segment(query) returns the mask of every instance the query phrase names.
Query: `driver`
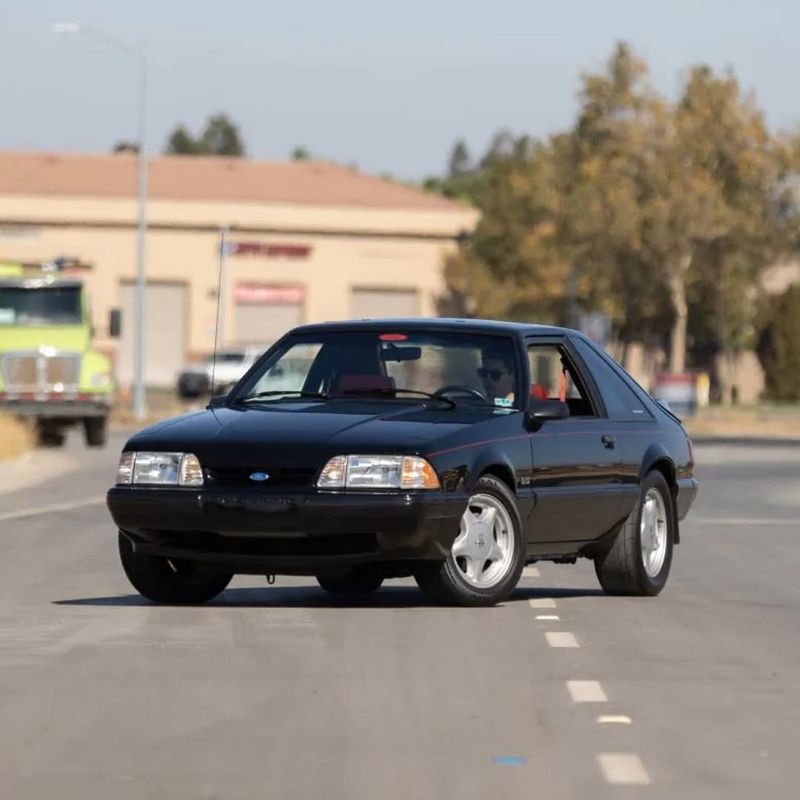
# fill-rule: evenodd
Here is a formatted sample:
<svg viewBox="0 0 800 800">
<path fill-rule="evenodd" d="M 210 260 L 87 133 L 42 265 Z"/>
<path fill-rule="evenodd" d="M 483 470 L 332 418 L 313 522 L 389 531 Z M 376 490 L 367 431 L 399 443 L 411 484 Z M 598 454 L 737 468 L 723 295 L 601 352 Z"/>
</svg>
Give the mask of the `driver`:
<svg viewBox="0 0 800 800">
<path fill-rule="evenodd" d="M 489 401 L 497 405 L 512 406 L 514 401 L 514 361 L 513 352 L 507 348 L 491 348 L 484 351 L 482 355 L 482 365 L 476 372 L 483 383 L 485 393 Z"/>
</svg>

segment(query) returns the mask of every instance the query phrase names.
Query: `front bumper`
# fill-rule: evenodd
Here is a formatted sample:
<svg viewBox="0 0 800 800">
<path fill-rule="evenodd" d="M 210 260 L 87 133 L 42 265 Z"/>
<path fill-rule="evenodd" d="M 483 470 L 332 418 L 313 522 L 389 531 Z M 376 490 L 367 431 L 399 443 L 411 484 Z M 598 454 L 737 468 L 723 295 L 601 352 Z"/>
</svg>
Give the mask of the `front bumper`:
<svg viewBox="0 0 800 800">
<path fill-rule="evenodd" d="M 103 417 L 108 415 L 110 411 L 110 402 L 108 396 L 103 396 L 96 399 L 20 399 L 6 397 L 0 399 L 0 410 L 12 415 L 24 417 L 33 417 L 55 419 L 70 419 L 92 417 Z"/>
<path fill-rule="evenodd" d="M 108 491 L 107 505 L 118 528 L 130 538 L 136 552 L 175 558 L 187 558 L 216 564 L 240 573 L 310 572 L 330 566 L 343 566 L 382 561 L 396 562 L 446 558 L 459 531 L 459 522 L 467 500 L 466 496 L 436 492 L 358 493 L 268 493 L 251 490 L 190 489 L 117 486 Z"/>
</svg>

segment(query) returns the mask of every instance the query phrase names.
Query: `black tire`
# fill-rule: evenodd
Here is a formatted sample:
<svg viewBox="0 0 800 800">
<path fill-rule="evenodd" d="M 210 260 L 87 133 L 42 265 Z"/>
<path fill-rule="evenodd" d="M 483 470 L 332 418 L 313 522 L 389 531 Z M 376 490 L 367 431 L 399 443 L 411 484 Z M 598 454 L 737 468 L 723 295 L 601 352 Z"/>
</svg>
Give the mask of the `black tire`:
<svg viewBox="0 0 800 800">
<path fill-rule="evenodd" d="M 118 536 L 120 558 L 124 570 L 133 587 L 142 595 L 156 603 L 175 604 L 199 604 L 209 601 L 224 591 L 232 578 L 232 574 L 215 571 L 204 566 L 188 561 L 172 561 L 160 556 L 136 554 L 129 538 L 120 532 Z"/>
<path fill-rule="evenodd" d="M 608 551 L 595 558 L 595 570 L 600 583 L 605 592 L 612 595 L 657 596 L 665 586 L 671 565 L 676 528 L 674 505 L 669 487 L 662 473 L 658 471 L 652 471 L 642 481 L 639 500 L 625 521 L 618 530 Z M 653 577 L 646 571 L 642 554 L 641 523 L 644 497 L 654 489 L 661 494 L 666 520 L 666 551 L 661 568 Z"/>
<path fill-rule="evenodd" d="M 40 447 L 61 447 L 65 444 L 66 438 L 66 429 L 62 426 L 54 424 L 48 421 L 38 421 L 36 429 L 36 434 L 37 442 Z"/>
<path fill-rule="evenodd" d="M 443 561 L 421 563 L 415 570 L 414 577 L 419 587 L 428 598 L 439 604 L 463 606 L 492 606 L 508 598 L 518 584 L 525 562 L 525 542 L 522 523 L 515 496 L 504 482 L 492 476 L 484 475 L 478 481 L 472 491 L 473 495 L 478 493 L 489 494 L 501 502 L 508 512 L 513 528 L 512 534 L 514 543 L 513 556 L 506 573 L 500 581 L 490 588 L 478 588 L 469 584 L 464 578 L 452 555 Z"/>
<path fill-rule="evenodd" d="M 356 567 L 343 573 L 318 575 L 316 578 L 321 588 L 330 593 L 342 595 L 363 595 L 373 593 L 379 589 L 383 582 L 383 577 L 376 572 L 365 567 Z"/>
<path fill-rule="evenodd" d="M 83 419 L 84 436 L 87 447 L 105 447 L 107 440 L 107 417 L 90 417 Z"/>
</svg>

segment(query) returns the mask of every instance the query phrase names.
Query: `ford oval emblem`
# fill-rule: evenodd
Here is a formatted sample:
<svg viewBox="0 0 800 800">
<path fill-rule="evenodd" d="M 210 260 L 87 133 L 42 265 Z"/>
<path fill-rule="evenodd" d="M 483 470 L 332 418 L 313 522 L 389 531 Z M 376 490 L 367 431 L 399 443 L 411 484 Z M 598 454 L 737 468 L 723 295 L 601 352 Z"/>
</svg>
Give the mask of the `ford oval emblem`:
<svg viewBox="0 0 800 800">
<path fill-rule="evenodd" d="M 269 480 L 269 474 L 262 472 L 254 472 L 249 475 L 249 479 L 253 481 L 259 482 L 263 482 Z"/>
</svg>

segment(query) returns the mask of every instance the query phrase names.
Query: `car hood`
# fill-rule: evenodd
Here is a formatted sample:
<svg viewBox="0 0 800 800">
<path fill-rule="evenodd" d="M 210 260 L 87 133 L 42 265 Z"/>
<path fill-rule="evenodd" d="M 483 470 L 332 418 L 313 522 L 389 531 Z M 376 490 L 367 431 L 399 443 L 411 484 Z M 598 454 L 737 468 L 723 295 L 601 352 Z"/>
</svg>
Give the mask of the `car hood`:
<svg viewBox="0 0 800 800">
<path fill-rule="evenodd" d="M 317 466 L 333 455 L 341 453 L 424 453 L 465 427 L 493 419 L 491 409 L 433 407 L 410 404 L 346 400 L 324 402 L 307 402 L 268 404 L 243 408 L 222 408 L 198 412 L 167 420 L 145 429 L 130 439 L 125 449 L 194 452 L 206 466 L 230 467 L 266 465 L 280 463 L 289 466 Z"/>
</svg>

